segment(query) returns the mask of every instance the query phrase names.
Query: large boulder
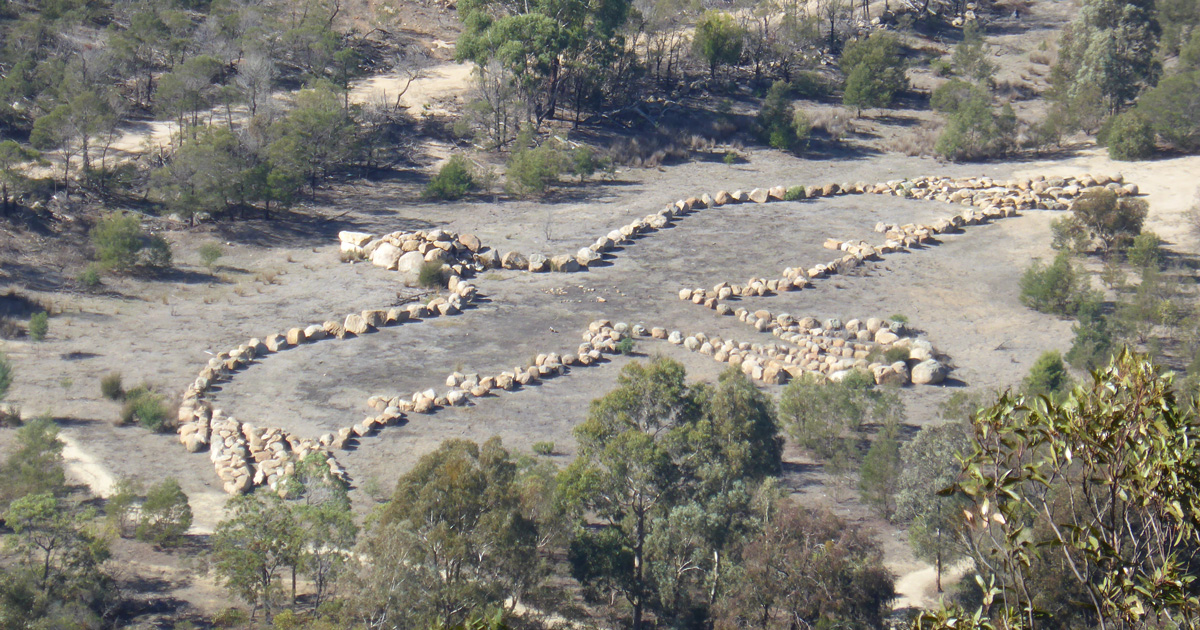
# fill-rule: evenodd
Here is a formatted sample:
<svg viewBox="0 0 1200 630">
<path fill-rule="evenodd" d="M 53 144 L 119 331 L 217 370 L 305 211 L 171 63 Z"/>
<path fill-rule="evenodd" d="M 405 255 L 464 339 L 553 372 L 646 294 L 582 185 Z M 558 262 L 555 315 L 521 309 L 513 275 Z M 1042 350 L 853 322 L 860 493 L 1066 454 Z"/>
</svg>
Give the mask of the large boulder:
<svg viewBox="0 0 1200 630">
<path fill-rule="evenodd" d="M 403 254 L 403 250 L 385 241 L 377 246 L 370 257 L 371 262 L 375 265 L 386 269 L 393 270 L 397 269 L 399 261 Z"/>
<path fill-rule="evenodd" d="M 461 234 L 458 238 L 458 242 L 465 247 L 472 253 L 478 253 L 482 247 L 482 243 L 478 237 L 472 234 Z"/>
<path fill-rule="evenodd" d="M 369 327 L 365 319 L 359 314 L 350 314 L 345 319 L 343 326 L 346 333 L 357 335 L 365 334 L 369 331 Z"/>
<path fill-rule="evenodd" d="M 517 270 L 526 270 L 529 266 L 529 259 L 524 255 L 518 252 L 511 251 L 501 255 L 501 264 L 504 269 Z"/>
<path fill-rule="evenodd" d="M 559 272 L 575 272 L 580 270 L 580 265 L 576 258 L 566 254 L 554 256 L 550 261 L 550 265 L 553 270 Z"/>
<path fill-rule="evenodd" d="M 577 253 L 575 258 L 580 265 L 585 267 L 602 259 L 601 255 L 589 248 L 582 248 Z"/>
<path fill-rule="evenodd" d="M 342 231 L 338 234 L 340 242 L 349 244 L 355 247 L 362 248 L 373 239 L 373 235 L 368 233 L 349 231 Z"/>
<path fill-rule="evenodd" d="M 395 268 L 402 273 L 415 273 L 424 264 L 425 260 L 424 256 L 420 252 L 414 251 L 405 253 L 399 257 Z"/>
<path fill-rule="evenodd" d="M 528 271 L 533 272 L 544 272 L 549 270 L 549 260 L 543 255 L 539 253 L 533 253 L 528 258 Z"/>
<path fill-rule="evenodd" d="M 748 195 L 749 200 L 753 201 L 756 203 L 766 203 L 769 199 L 769 192 L 767 189 L 755 188 Z"/>
<path fill-rule="evenodd" d="M 911 379 L 914 384 L 937 384 L 943 382 L 949 370 L 941 363 L 933 359 L 929 359 L 914 365 L 911 371 Z"/>
</svg>

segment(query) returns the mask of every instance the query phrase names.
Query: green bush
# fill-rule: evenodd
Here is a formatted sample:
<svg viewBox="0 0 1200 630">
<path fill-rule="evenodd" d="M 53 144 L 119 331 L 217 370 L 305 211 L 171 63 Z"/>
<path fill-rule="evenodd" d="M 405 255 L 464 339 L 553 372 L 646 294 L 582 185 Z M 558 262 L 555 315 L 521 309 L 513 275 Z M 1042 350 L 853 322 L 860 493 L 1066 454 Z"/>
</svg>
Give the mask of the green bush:
<svg viewBox="0 0 1200 630">
<path fill-rule="evenodd" d="M 935 144 L 935 154 L 954 161 L 967 161 L 996 157 L 1007 153 L 1014 145 L 1017 120 L 1011 106 L 1006 104 L 999 114 L 993 110 L 985 96 L 973 95 L 957 107 Z"/>
<path fill-rule="evenodd" d="M 423 287 L 432 289 L 445 287 L 448 280 L 443 264 L 439 262 L 427 261 L 421 265 L 418 271 L 418 284 Z"/>
<path fill-rule="evenodd" d="M 952 74 L 953 70 L 951 63 L 943 59 L 935 59 L 930 62 L 930 68 L 934 75 L 940 77 L 948 77 Z"/>
<path fill-rule="evenodd" d="M 736 164 L 738 160 L 738 156 L 736 152 L 731 151 L 727 151 L 724 156 L 722 161 L 726 165 L 732 165 Z"/>
<path fill-rule="evenodd" d="M 11 385 L 13 377 L 13 369 L 11 363 L 6 354 L 0 351 L 0 401 L 4 400 Z"/>
<path fill-rule="evenodd" d="M 910 352 L 908 348 L 898 347 L 893 347 L 884 352 L 884 359 L 889 364 L 901 361 L 905 361 L 910 357 Z"/>
<path fill-rule="evenodd" d="M 1077 253 L 1083 253 L 1089 251 L 1092 240 L 1091 235 L 1083 224 L 1074 217 L 1063 217 L 1050 222 L 1050 227 L 1052 236 L 1051 247 L 1056 250 L 1064 250 Z"/>
<path fill-rule="evenodd" d="M 974 99 L 987 101 L 988 97 L 987 91 L 981 87 L 963 80 L 956 78 L 945 82 L 934 90 L 931 96 L 930 105 L 935 111 L 947 114 L 952 114 L 958 111 L 962 105 Z"/>
<path fill-rule="evenodd" d="M 1134 112 L 1143 120 L 1167 143 L 1181 151 L 1194 152 L 1200 150 L 1200 70 L 1194 69 L 1189 72 L 1183 72 L 1164 78 L 1157 85 L 1140 96 Z M 1200 29 L 1196 29 L 1192 37 L 1197 56 L 1200 56 Z"/>
<path fill-rule="evenodd" d="M 140 221 L 135 215 L 120 213 L 111 213 L 102 218 L 90 232 L 97 260 L 101 268 L 108 270 L 127 271 L 137 266 L 162 267 L 170 266 L 171 261 L 171 253 L 169 245 L 161 236 L 147 234 L 142 230 Z"/>
<path fill-rule="evenodd" d="M 897 313 L 892 315 L 888 319 L 891 321 L 896 322 L 902 324 L 906 324 L 909 322 L 909 318 L 906 315 Z"/>
<path fill-rule="evenodd" d="M 469 161 L 462 155 L 454 155 L 440 168 L 436 176 L 431 179 L 423 190 L 422 197 L 427 200 L 435 200 L 450 201 L 460 199 L 478 187 L 473 167 Z"/>
<path fill-rule="evenodd" d="M 704 13 L 696 25 L 693 38 L 693 52 L 709 65 L 710 77 L 715 78 L 717 68 L 722 65 L 736 63 L 741 56 L 745 32 L 731 15 L 713 10 L 709 10 Z"/>
<path fill-rule="evenodd" d="M 761 139 L 772 147 L 781 150 L 790 150 L 796 148 L 798 144 L 807 138 L 811 130 L 811 124 L 805 114 L 793 107 L 790 85 L 782 81 L 777 81 L 771 87 L 757 116 L 757 123 Z"/>
<path fill-rule="evenodd" d="M 635 345 L 634 340 L 630 337 L 625 337 L 616 343 L 616 348 L 619 353 L 623 355 L 629 355 L 633 353 Z"/>
<path fill-rule="evenodd" d="M 206 243 L 199 248 L 198 252 L 203 266 L 211 270 L 214 266 L 217 260 L 223 256 L 224 252 L 218 243 Z"/>
<path fill-rule="evenodd" d="M 100 389 L 103 397 L 107 399 L 115 401 L 124 398 L 125 394 L 122 383 L 122 377 L 120 372 L 110 372 L 102 377 L 100 381 Z"/>
<path fill-rule="evenodd" d="M 30 318 L 28 328 L 29 334 L 32 340 L 40 342 L 44 340 L 48 332 L 49 323 L 48 322 L 49 317 L 47 312 L 44 311 L 33 314 Z"/>
<path fill-rule="evenodd" d="M 1072 207 L 1073 220 L 1078 221 L 1083 229 L 1087 230 L 1089 237 L 1099 239 L 1106 252 L 1123 247 L 1142 231 L 1142 227 L 1148 212 L 1148 205 L 1145 200 L 1134 198 L 1119 198 L 1113 191 L 1106 189 L 1098 189 L 1086 193 L 1076 200 Z"/>
<path fill-rule="evenodd" d="M 160 395 L 149 390 L 146 386 L 142 385 L 127 392 L 125 398 L 125 403 L 122 409 L 120 417 L 121 424 L 128 424 L 136 422 L 145 428 L 154 432 L 162 432 L 169 429 L 169 411 L 164 398 Z"/>
<path fill-rule="evenodd" d="M 804 186 L 794 186 L 787 189 L 784 196 L 784 201 L 796 201 L 806 199 L 806 190 Z"/>
<path fill-rule="evenodd" d="M 162 546 L 177 546 L 192 524 L 193 516 L 187 497 L 176 480 L 172 478 L 167 478 L 149 489 L 141 507 L 140 518 L 135 534 L 138 540 Z"/>
<path fill-rule="evenodd" d="M 532 444 L 531 448 L 534 453 L 539 455 L 548 456 L 553 454 L 556 445 L 552 442 L 544 441 L 540 441 Z"/>
<path fill-rule="evenodd" d="M 1153 129 L 1147 121 L 1135 112 L 1125 112 L 1112 118 L 1106 129 L 1103 139 L 1108 148 L 1109 157 L 1114 160 L 1129 161 L 1143 160 L 1154 154 L 1156 148 Z"/>
<path fill-rule="evenodd" d="M 1129 262 L 1136 267 L 1143 269 L 1150 267 L 1161 268 L 1163 258 L 1162 241 L 1154 232 L 1144 231 L 1133 239 L 1131 246 L 1126 251 L 1126 255 Z"/>
<path fill-rule="evenodd" d="M 1023 380 L 1023 390 L 1030 396 L 1044 395 L 1053 397 L 1061 394 L 1070 388 L 1070 377 L 1063 362 L 1062 357 L 1058 351 L 1047 351 L 1040 356 L 1031 369 L 1029 375 Z"/>
<path fill-rule="evenodd" d="M 1107 364 L 1112 355 L 1114 344 L 1108 318 L 1103 313 L 1100 299 L 1087 299 L 1080 302 L 1076 315 L 1078 322 L 1072 328 L 1074 336 L 1071 347 L 1065 357 L 1066 361 L 1078 369 L 1088 371 L 1097 369 Z"/>
<path fill-rule="evenodd" d="M 843 94 L 843 104 L 857 109 L 886 107 L 890 105 L 896 93 L 906 90 L 909 84 L 905 74 L 905 64 L 898 39 L 892 34 L 877 32 L 867 38 L 853 42 L 845 47 L 840 64 L 846 79 Z"/>
<path fill-rule="evenodd" d="M 565 167 L 563 154 L 557 147 L 548 143 L 532 148 L 519 148 L 514 151 L 507 162 L 506 183 L 506 190 L 511 194 L 524 197 L 544 194 L 557 182 Z"/>
<path fill-rule="evenodd" d="M 101 283 L 100 271 L 98 265 L 91 263 L 81 272 L 77 279 L 82 286 L 89 289 L 98 287 Z"/>
<path fill-rule="evenodd" d="M 1069 254 L 1061 251 L 1050 265 L 1043 265 L 1036 261 L 1026 270 L 1020 281 L 1021 294 L 1020 298 L 1023 304 L 1040 312 L 1061 315 L 1074 315 L 1081 292 L 1082 281 L 1070 260 Z"/>
<path fill-rule="evenodd" d="M 571 172 L 578 177 L 581 183 L 588 177 L 592 176 L 596 171 L 606 166 L 606 161 L 597 156 L 596 152 L 591 146 L 581 145 L 573 150 L 570 155 L 570 162 Z"/>
<path fill-rule="evenodd" d="M 827 96 L 831 90 L 830 85 L 817 72 L 799 72 L 791 81 L 791 91 L 795 97 L 807 99 L 815 99 Z"/>
</svg>

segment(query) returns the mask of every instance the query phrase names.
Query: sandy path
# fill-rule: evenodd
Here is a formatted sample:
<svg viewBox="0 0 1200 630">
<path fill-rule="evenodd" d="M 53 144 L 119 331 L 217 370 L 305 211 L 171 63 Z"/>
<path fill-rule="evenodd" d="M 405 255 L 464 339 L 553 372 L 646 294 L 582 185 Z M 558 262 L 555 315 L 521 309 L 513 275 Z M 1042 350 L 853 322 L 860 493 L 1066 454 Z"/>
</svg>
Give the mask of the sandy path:
<svg viewBox="0 0 1200 630">
<path fill-rule="evenodd" d="M 67 474 L 73 479 L 88 486 L 94 495 L 106 499 L 111 493 L 115 480 L 113 476 L 104 466 L 100 464 L 88 453 L 81 449 L 77 441 L 65 432 L 60 432 L 59 438 L 64 444 L 62 453 Z"/>
<path fill-rule="evenodd" d="M 936 570 L 934 566 L 922 564 L 922 567 L 897 577 L 895 584 L 896 598 L 893 603 L 893 609 L 917 608 L 927 610 L 938 607 L 946 593 L 937 593 L 936 588 Z M 964 560 L 963 562 L 945 569 L 942 576 L 943 590 L 961 579 L 971 567 L 971 560 Z"/>
</svg>

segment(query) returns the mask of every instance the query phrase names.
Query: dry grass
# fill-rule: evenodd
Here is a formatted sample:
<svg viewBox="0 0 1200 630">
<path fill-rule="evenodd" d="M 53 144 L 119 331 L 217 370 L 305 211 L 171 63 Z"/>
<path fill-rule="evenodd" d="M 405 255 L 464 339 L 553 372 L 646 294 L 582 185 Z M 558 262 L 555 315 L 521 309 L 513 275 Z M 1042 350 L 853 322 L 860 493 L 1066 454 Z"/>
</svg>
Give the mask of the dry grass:
<svg viewBox="0 0 1200 630">
<path fill-rule="evenodd" d="M 810 114 L 810 118 L 813 129 L 821 129 L 833 140 L 840 141 L 846 134 L 854 130 L 853 118 L 850 113 L 842 109 L 836 109 L 820 110 Z"/>
<path fill-rule="evenodd" d="M 895 135 L 887 144 L 887 150 L 904 154 L 911 157 L 924 156 L 933 156 L 934 148 L 943 126 L 940 122 L 924 122 L 918 127 Z"/>
<path fill-rule="evenodd" d="M 255 275 L 255 281 L 268 285 L 278 284 L 280 274 L 282 273 L 278 269 L 262 270 Z"/>
</svg>

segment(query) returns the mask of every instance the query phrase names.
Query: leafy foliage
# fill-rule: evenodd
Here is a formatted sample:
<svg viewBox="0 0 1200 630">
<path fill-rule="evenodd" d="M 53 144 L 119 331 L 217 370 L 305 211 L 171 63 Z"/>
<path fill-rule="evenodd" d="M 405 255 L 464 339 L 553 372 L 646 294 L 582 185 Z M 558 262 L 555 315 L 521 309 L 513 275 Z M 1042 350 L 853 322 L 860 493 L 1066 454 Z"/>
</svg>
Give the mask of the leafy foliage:
<svg viewBox="0 0 1200 630">
<path fill-rule="evenodd" d="M 955 47 L 951 62 L 955 72 L 960 76 L 980 84 L 986 84 L 990 82 L 997 69 L 996 64 L 990 61 L 991 52 L 990 48 L 986 43 L 976 21 L 968 21 L 962 31 L 962 39 Z"/>
<path fill-rule="evenodd" d="M 519 139 L 516 147 L 508 159 L 506 166 L 506 189 L 512 194 L 523 197 L 543 195 L 555 184 L 566 167 L 566 158 L 553 140 L 538 146 L 529 146 Z"/>
<path fill-rule="evenodd" d="M 1011 106 L 1007 104 L 997 114 L 991 106 L 989 98 L 972 90 L 964 102 L 959 103 L 937 141 L 935 151 L 938 155 L 956 161 L 967 161 L 1000 156 L 1013 149 L 1017 121 Z M 943 106 L 954 106 L 948 103 Z"/>
<path fill-rule="evenodd" d="M 1083 283 L 1087 278 L 1080 278 L 1067 252 L 1060 252 L 1050 265 L 1044 265 L 1035 260 L 1024 273 L 1020 281 L 1022 303 L 1040 312 L 1067 316 L 1074 314 L 1084 289 Z"/>
<path fill-rule="evenodd" d="M 1106 189 L 1088 191 L 1074 202 L 1072 207 L 1073 215 L 1093 238 L 1098 239 L 1106 253 L 1117 247 L 1123 246 L 1141 233 L 1143 224 L 1148 213 L 1148 205 L 1145 200 L 1134 198 L 1118 198 L 1113 191 Z"/>
<path fill-rule="evenodd" d="M 1035 362 L 1023 383 L 1023 392 L 1029 397 L 1040 396 L 1056 397 L 1065 392 L 1071 386 L 1071 380 L 1060 353 L 1056 351 L 1045 351 Z"/>
<path fill-rule="evenodd" d="M 693 51 L 709 65 L 710 76 L 715 78 L 717 69 L 722 65 L 735 64 L 741 58 L 745 33 L 730 14 L 716 11 L 708 11 L 697 22 L 693 39 Z"/>
<path fill-rule="evenodd" d="M 1165 78 L 1155 87 L 1139 96 L 1134 113 L 1169 145 L 1183 151 L 1194 152 L 1200 149 L 1200 35 L 1193 35 L 1196 58 L 1195 65 L 1190 71 L 1181 72 Z M 1186 62 L 1181 59 L 1181 65 Z"/>
<path fill-rule="evenodd" d="M 14 372 L 11 361 L 5 353 L 0 352 L 0 401 L 4 400 L 11 386 Z"/>
<path fill-rule="evenodd" d="M 138 539 L 166 547 L 177 545 L 191 526 L 193 516 L 187 497 L 176 480 L 172 478 L 168 478 L 150 488 L 141 504 L 140 520 L 135 533 Z"/>
<path fill-rule="evenodd" d="M 891 34 L 876 31 L 870 37 L 848 44 L 844 49 L 840 63 L 842 71 L 847 76 L 843 96 L 843 104 L 858 109 L 888 107 L 896 94 L 908 89 L 908 82 L 898 40 Z"/>
<path fill-rule="evenodd" d="M 977 581 L 982 589 L 982 607 L 974 613 L 953 607 L 921 616 L 917 628 L 1043 628 L 1051 620 L 1145 628 L 1158 618 L 1190 618 L 1200 612 L 1200 602 L 1192 591 L 1187 559 L 1200 540 L 1196 499 L 1200 477 L 1195 450 L 1198 424 L 1173 392 L 1171 375 L 1163 374 L 1147 359 L 1123 351 L 1108 367 L 1093 374 L 1090 383 L 1076 387 L 1061 404 L 1006 394 L 976 418 L 972 444 L 955 491 L 968 503 L 964 539 L 976 561 Z M 1054 616 L 1041 618 L 1039 609 Z"/>
<path fill-rule="evenodd" d="M 1161 30 L 1154 16 L 1154 2 L 1150 0 L 1088 0 L 1083 3 L 1074 20 L 1062 33 L 1059 44 L 1058 63 L 1053 69 L 1052 80 L 1058 99 L 1072 109 L 1083 110 L 1099 108 L 1110 115 L 1119 112 L 1145 88 L 1154 86 L 1161 72 L 1161 66 L 1155 55 Z"/>
<path fill-rule="evenodd" d="M 798 149 L 798 145 L 806 140 L 811 129 L 811 125 L 802 111 L 794 108 L 790 95 L 791 91 L 789 84 L 778 80 L 770 89 L 757 116 L 757 121 L 760 137 L 772 147 L 781 150 Z"/>
<path fill-rule="evenodd" d="M 1134 111 L 1130 111 L 1116 115 L 1107 126 L 1104 141 L 1108 148 L 1109 157 L 1115 160 L 1128 161 L 1144 160 L 1155 153 L 1154 131 L 1152 127 L 1144 118 Z"/>
<path fill-rule="evenodd" d="M 157 267 L 165 267 L 170 265 L 171 255 L 170 248 L 166 241 L 160 236 L 145 233 L 142 229 L 140 220 L 133 214 L 112 213 L 99 220 L 90 233 L 91 240 L 95 250 L 97 260 L 104 269 L 116 271 L 129 271 L 138 266 Z"/>
<path fill-rule="evenodd" d="M 872 376 L 864 372 L 852 371 L 839 382 L 825 382 L 811 375 L 791 381 L 784 389 L 779 400 L 779 414 L 783 426 L 798 443 L 825 458 L 829 458 L 847 446 L 856 453 L 865 424 L 894 425 L 904 417 L 904 406 L 895 392 L 876 387 Z"/>
<path fill-rule="evenodd" d="M 460 199 L 479 186 L 474 178 L 472 166 L 463 155 L 454 155 L 440 168 L 436 176 L 429 181 L 422 193 L 422 198 L 448 201 Z"/>
</svg>

